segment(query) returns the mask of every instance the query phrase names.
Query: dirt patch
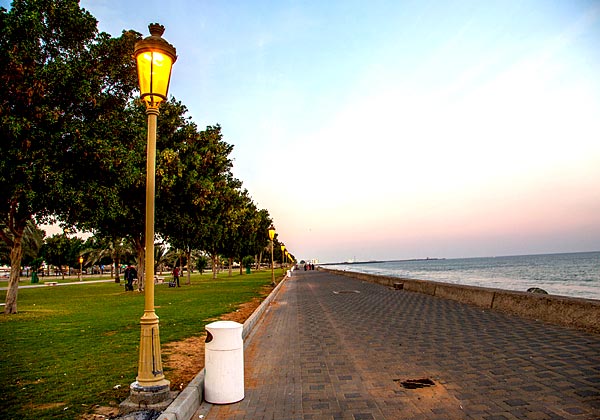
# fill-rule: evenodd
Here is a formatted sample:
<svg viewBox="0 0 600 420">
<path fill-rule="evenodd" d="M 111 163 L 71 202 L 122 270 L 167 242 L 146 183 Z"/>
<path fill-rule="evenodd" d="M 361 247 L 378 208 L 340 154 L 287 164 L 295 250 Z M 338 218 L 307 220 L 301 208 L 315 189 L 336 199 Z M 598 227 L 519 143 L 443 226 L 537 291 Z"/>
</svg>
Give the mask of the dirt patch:
<svg viewBox="0 0 600 420">
<path fill-rule="evenodd" d="M 119 407 L 114 407 L 96 406 L 94 408 L 94 412 L 90 414 L 86 414 L 80 417 L 81 420 L 103 420 L 117 417 L 119 414 Z"/>
<path fill-rule="evenodd" d="M 165 371 L 165 375 L 171 382 L 171 390 L 183 390 L 187 385 L 204 366 L 204 349 L 205 333 L 199 336 L 191 337 L 182 341 L 162 345 L 163 365 Z"/>
</svg>

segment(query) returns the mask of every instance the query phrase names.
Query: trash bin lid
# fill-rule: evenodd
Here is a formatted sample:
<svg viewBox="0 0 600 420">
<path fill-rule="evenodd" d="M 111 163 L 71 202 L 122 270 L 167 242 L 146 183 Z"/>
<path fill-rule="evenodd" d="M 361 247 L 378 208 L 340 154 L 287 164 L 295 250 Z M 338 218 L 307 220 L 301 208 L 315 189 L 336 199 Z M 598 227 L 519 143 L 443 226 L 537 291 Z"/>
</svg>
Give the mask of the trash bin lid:
<svg viewBox="0 0 600 420">
<path fill-rule="evenodd" d="M 241 348 L 243 345 L 242 333 L 243 329 L 243 325 L 233 321 L 216 321 L 205 326 L 207 333 L 207 337 L 205 347 L 206 350 L 233 350 Z"/>
</svg>

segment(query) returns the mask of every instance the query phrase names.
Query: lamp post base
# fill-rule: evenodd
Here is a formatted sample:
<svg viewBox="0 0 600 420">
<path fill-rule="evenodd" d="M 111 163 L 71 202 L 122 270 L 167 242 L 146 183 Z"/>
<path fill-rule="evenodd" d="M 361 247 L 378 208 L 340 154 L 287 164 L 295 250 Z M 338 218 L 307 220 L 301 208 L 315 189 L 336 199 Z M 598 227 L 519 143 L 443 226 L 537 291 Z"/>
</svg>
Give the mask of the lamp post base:
<svg viewBox="0 0 600 420">
<path fill-rule="evenodd" d="M 126 414 L 137 411 L 145 410 L 164 411 L 172 402 L 179 393 L 176 391 L 170 391 L 169 384 L 144 387 L 136 381 L 130 385 L 130 396 L 118 406 L 121 414 Z"/>
</svg>

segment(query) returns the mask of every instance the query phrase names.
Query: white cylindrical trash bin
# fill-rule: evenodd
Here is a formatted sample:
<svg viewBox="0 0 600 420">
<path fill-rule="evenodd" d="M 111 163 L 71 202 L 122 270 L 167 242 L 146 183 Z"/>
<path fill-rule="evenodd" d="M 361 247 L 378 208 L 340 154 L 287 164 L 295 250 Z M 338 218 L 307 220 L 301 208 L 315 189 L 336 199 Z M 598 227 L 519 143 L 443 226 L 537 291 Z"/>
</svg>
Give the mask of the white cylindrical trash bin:
<svg viewBox="0 0 600 420">
<path fill-rule="evenodd" d="M 205 363 L 204 398 L 207 402 L 215 404 L 227 404 L 241 401 L 244 397 L 244 376 L 243 343 L 242 335 L 243 325 L 233 321 L 218 321 L 206 325 L 207 336 L 205 346 Z"/>
</svg>

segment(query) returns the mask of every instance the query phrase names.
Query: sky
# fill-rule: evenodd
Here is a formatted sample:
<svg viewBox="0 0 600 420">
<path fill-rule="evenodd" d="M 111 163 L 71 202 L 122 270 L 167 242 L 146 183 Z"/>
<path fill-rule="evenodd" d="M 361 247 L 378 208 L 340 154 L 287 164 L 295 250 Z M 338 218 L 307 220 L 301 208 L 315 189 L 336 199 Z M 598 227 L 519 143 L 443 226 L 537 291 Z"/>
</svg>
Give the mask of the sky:
<svg viewBox="0 0 600 420">
<path fill-rule="evenodd" d="M 221 124 L 226 142 L 234 145 L 234 175 L 242 181 L 259 208 L 268 209 L 281 240 L 298 259 L 317 259 L 321 262 L 422 258 L 449 258 L 600 250 L 600 2 L 571 0 L 434 1 L 360 0 L 303 1 L 107 0 L 83 0 L 80 4 L 99 20 L 99 29 L 117 37 L 126 28 L 148 35 L 147 24 L 157 21 L 167 27 L 163 37 L 177 48 L 178 59 L 174 65 L 169 93 L 185 104 L 198 127 Z"/>
</svg>

